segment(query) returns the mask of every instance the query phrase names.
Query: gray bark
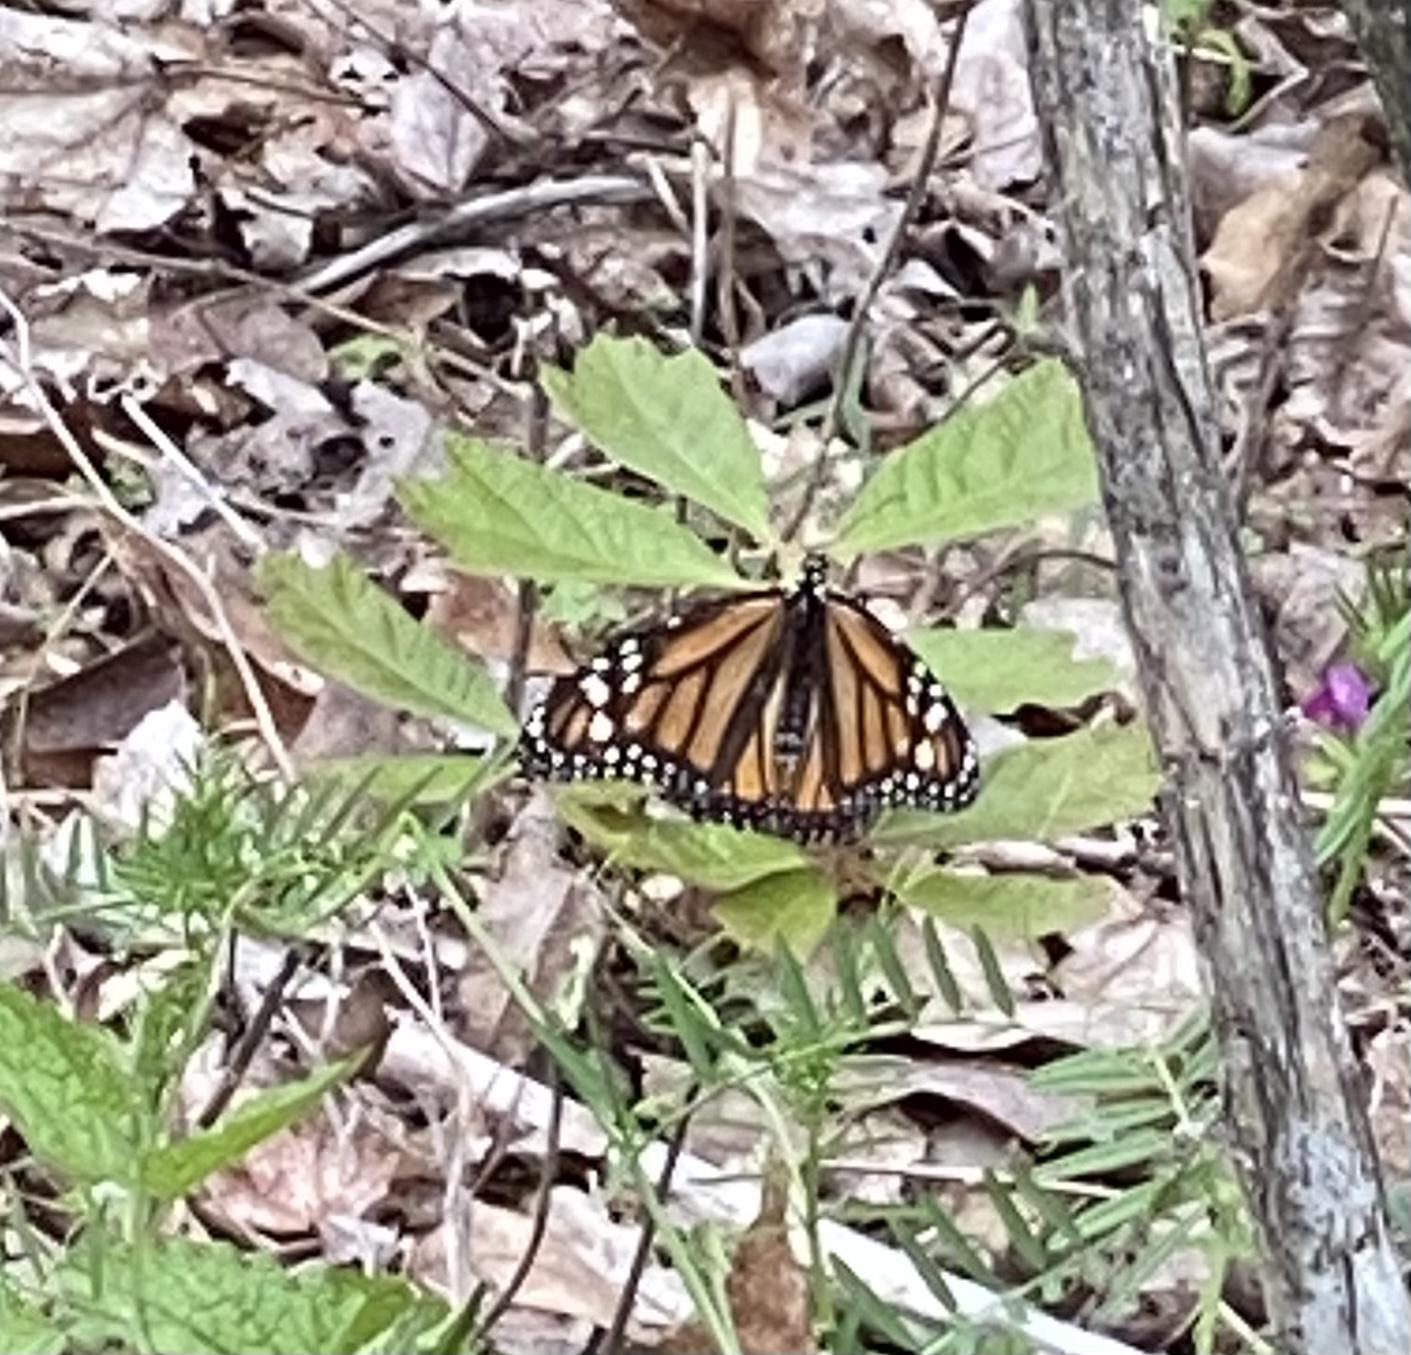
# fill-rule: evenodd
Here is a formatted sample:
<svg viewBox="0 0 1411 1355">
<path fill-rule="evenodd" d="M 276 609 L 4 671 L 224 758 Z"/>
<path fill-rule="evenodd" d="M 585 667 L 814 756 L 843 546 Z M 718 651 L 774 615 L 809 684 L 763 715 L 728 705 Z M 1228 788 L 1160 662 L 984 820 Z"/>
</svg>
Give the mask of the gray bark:
<svg viewBox="0 0 1411 1355">
<path fill-rule="evenodd" d="M 1354 1060 L 1338 1007 L 1318 882 L 1298 801 L 1269 655 L 1237 543 L 1200 331 L 1182 154 L 1167 54 L 1152 52 L 1131 0 L 1027 0 L 1030 66 L 1064 255 L 1063 298 L 1074 363 L 1094 441 L 1148 716 L 1169 779 L 1163 808 L 1173 836 L 1182 894 L 1194 918 L 1223 1061 L 1227 1126 L 1238 1169 L 1263 1237 L 1265 1291 L 1282 1353 L 1313 1355 L 1404 1355 L 1411 1350 L 1411 1311 L 1388 1236 L 1379 1171 Z"/>
<path fill-rule="evenodd" d="M 1411 181 L 1411 0 L 1345 0 L 1342 7 L 1356 36 L 1383 103 L 1392 144 L 1404 175 Z"/>
</svg>

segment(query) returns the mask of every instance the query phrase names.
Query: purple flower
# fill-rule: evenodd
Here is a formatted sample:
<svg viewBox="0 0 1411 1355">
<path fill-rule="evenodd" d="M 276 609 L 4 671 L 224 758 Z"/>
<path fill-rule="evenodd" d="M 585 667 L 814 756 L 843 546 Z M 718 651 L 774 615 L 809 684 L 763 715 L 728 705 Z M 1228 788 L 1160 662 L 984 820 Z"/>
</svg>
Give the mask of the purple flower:
<svg viewBox="0 0 1411 1355">
<path fill-rule="evenodd" d="M 1355 663 L 1344 661 L 1332 665 L 1325 671 L 1322 683 L 1303 701 L 1301 709 L 1306 717 L 1334 730 L 1355 731 L 1366 719 L 1371 701 L 1372 683 Z"/>
</svg>

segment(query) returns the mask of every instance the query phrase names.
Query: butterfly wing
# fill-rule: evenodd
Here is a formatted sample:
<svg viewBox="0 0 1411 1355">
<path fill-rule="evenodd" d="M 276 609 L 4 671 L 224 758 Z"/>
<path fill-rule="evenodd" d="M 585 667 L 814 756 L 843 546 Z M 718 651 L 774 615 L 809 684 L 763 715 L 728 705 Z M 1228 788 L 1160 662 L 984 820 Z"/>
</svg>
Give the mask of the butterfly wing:
<svg viewBox="0 0 1411 1355">
<path fill-rule="evenodd" d="M 857 602 L 827 596 L 815 572 L 794 592 L 771 591 L 704 604 L 663 625 L 627 633 L 589 665 L 558 681 L 527 722 L 520 749 L 526 772 L 555 779 L 623 778 L 637 781 L 696 816 L 757 828 L 806 841 L 851 839 L 864 831 L 884 806 L 911 805 L 944 811 L 964 807 L 978 788 L 978 758 L 969 733 L 942 686 L 924 663 Z"/>
<path fill-rule="evenodd" d="M 569 780 L 614 777 L 639 781 L 696 815 L 740 822 L 754 822 L 755 808 L 773 796 L 776 785 L 768 742 L 762 733 L 767 709 L 778 687 L 787 659 L 784 645 L 785 595 L 772 590 L 745 597 L 704 604 L 660 626 L 628 632 L 579 672 L 557 680 L 544 703 L 530 713 L 521 743 L 521 759 L 529 774 Z"/>
<path fill-rule="evenodd" d="M 957 810 L 972 801 L 978 788 L 978 754 L 970 733 L 938 678 L 915 653 L 886 629 L 865 607 L 847 598 L 830 598 L 826 607 L 825 641 L 827 681 L 822 685 L 811 746 L 803 767 L 816 769 L 812 783 L 806 777 L 795 798 L 828 798 L 842 805 L 909 806 L 942 811 Z"/>
</svg>

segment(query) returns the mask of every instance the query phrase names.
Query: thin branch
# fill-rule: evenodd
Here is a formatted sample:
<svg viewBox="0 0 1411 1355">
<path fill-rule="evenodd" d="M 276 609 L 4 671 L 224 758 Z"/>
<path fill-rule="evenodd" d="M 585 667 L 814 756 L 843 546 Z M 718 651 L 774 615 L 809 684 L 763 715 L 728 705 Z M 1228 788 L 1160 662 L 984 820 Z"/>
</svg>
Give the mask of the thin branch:
<svg viewBox="0 0 1411 1355">
<path fill-rule="evenodd" d="M 882 255 L 857 302 L 845 338 L 832 393 L 822 425 L 814 470 L 797 511 L 782 535 L 785 541 L 792 541 L 805 522 L 822 487 L 829 462 L 828 449 L 837 427 L 842 401 L 850 385 L 852 372 L 859 359 L 870 308 L 897 260 L 909 228 L 924 201 L 938 153 L 945 117 L 948 111 L 959 56 L 970 12 L 969 6 L 958 15 L 937 91 L 935 110 L 917 168 L 902 211 Z"/>
<path fill-rule="evenodd" d="M 453 234 L 493 222 L 582 202 L 627 203 L 649 198 L 651 190 L 638 178 L 620 175 L 591 175 L 569 180 L 547 179 L 498 193 L 492 193 L 463 202 L 438 217 L 410 223 L 374 239 L 361 247 L 318 266 L 297 280 L 299 287 L 314 293 L 331 289 L 361 274 Z"/>
<path fill-rule="evenodd" d="M 0 289 L 0 308 L 10 315 L 16 334 L 14 356 L 10 355 L 9 344 L 0 344 L 0 356 L 22 376 L 25 385 L 50 429 L 95 494 L 103 511 L 145 542 L 193 583 L 207 608 L 239 678 L 259 730 L 281 775 L 290 783 L 296 779 L 294 766 L 247 654 L 238 639 L 214 583 L 185 554 L 144 527 L 118 500 L 54 407 L 32 367 L 29 327 L 26 317 L 5 292 Z"/>
<path fill-rule="evenodd" d="M 625 1349 L 624 1338 L 640 1282 L 650 1255 L 655 1236 L 655 1220 L 649 1212 L 643 1220 L 641 1234 L 610 1325 L 600 1341 L 594 1337 L 585 1349 L 585 1355 L 598 1351 L 613 1355 Z M 662 1201 L 666 1199 L 675 1170 L 682 1153 L 690 1117 L 683 1115 L 676 1125 L 668 1145 L 666 1157 L 656 1185 L 657 1195 Z"/>
<path fill-rule="evenodd" d="M 521 709 L 531 648 L 535 615 L 539 600 L 538 585 L 531 579 L 520 580 L 518 587 L 515 635 L 506 690 L 506 703 L 511 712 L 522 719 L 525 712 Z M 527 457 L 535 464 L 543 463 L 547 439 L 549 401 L 537 379 L 531 388 L 527 426 Z"/>
<path fill-rule="evenodd" d="M 195 1125 L 201 1129 L 210 1127 L 226 1107 L 242 1081 L 259 1047 L 266 1036 L 288 987 L 299 967 L 300 955 L 297 947 L 291 947 L 286 952 L 280 968 L 265 990 L 258 1008 L 249 1022 L 209 1100 L 196 1118 Z"/>
<path fill-rule="evenodd" d="M 547 1130 L 547 1147 L 542 1161 L 530 1236 L 514 1271 L 506 1285 L 477 1324 L 474 1335 L 464 1345 L 467 1350 L 478 1350 L 482 1341 L 488 1340 L 496 1323 L 508 1309 L 529 1275 L 546 1233 L 552 1200 L 552 1191 L 557 1176 L 564 1095 L 557 1067 L 550 1062 L 549 1081 L 552 1099 Z"/>
<path fill-rule="evenodd" d="M 708 196 L 710 161 L 710 151 L 706 142 L 699 138 L 692 142 L 691 154 L 692 176 L 692 264 L 690 298 L 690 337 L 692 346 L 699 348 L 704 330 L 709 277 L 708 222 Z"/>
</svg>

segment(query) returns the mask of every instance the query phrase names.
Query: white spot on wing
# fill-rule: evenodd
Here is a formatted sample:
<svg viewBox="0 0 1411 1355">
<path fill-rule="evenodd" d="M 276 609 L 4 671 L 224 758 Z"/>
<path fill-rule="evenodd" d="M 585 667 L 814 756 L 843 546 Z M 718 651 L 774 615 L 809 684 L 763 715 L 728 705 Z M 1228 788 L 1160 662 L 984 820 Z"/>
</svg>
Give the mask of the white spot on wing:
<svg viewBox="0 0 1411 1355">
<path fill-rule="evenodd" d="M 611 689 L 606 681 L 595 673 L 584 676 L 579 683 L 579 687 L 588 703 L 595 708 L 600 708 L 608 703 L 611 696 Z"/>
<path fill-rule="evenodd" d="M 604 743 L 612 737 L 615 730 L 614 722 L 603 711 L 597 711 L 589 723 L 587 732 L 590 740 L 597 743 Z"/>
</svg>

